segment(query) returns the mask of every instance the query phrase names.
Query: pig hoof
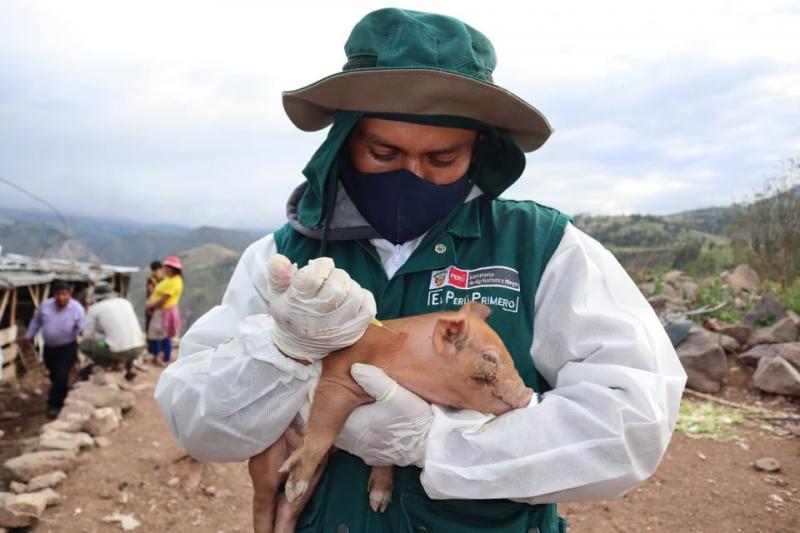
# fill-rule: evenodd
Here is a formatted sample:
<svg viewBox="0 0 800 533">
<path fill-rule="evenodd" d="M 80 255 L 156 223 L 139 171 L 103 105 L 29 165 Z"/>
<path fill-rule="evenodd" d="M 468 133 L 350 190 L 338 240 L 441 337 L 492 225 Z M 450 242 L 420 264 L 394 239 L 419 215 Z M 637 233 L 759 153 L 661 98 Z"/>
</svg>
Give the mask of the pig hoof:
<svg viewBox="0 0 800 533">
<path fill-rule="evenodd" d="M 372 489 L 369 494 L 370 506 L 374 512 L 384 513 L 386 509 L 391 501 L 391 492 L 377 489 Z"/>
<path fill-rule="evenodd" d="M 293 502 L 297 500 L 303 496 L 308 488 L 309 483 L 307 481 L 303 481 L 295 482 L 290 480 L 286 482 L 285 489 L 285 493 L 286 497 L 289 502 Z"/>
<path fill-rule="evenodd" d="M 287 458 L 281 466 L 278 471 L 282 474 L 286 474 L 293 470 L 297 466 L 302 462 L 298 454 L 293 454 Z"/>
</svg>

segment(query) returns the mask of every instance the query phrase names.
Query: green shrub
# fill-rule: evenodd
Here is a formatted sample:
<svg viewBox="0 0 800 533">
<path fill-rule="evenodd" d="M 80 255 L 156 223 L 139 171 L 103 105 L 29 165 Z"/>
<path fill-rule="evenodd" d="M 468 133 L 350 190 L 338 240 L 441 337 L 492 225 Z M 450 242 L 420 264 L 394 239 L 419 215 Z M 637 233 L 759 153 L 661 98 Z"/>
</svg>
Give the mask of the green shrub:
<svg viewBox="0 0 800 533">
<path fill-rule="evenodd" d="M 723 302 L 728 304 L 715 312 L 693 315 L 690 317 L 696 322 L 701 323 L 707 318 L 717 318 L 725 322 L 732 323 L 740 322 L 743 316 L 743 312 L 736 309 L 734 305 L 734 298 L 730 291 L 729 287 L 723 283 L 719 277 L 715 277 L 713 284 L 701 284 L 698 288 L 696 307 L 713 307 Z"/>
<path fill-rule="evenodd" d="M 717 246 L 712 242 L 707 249 L 704 249 L 696 259 L 687 263 L 683 270 L 692 277 L 704 277 L 717 274 L 723 270 L 727 270 L 731 269 L 737 264 L 735 259 L 733 250 L 728 246 Z"/>
<path fill-rule="evenodd" d="M 775 282 L 766 281 L 762 284 L 761 289 L 764 293 L 768 292 L 774 294 L 781 303 L 788 309 L 800 314 L 800 277 L 797 277 L 791 285 L 783 286 Z"/>
</svg>

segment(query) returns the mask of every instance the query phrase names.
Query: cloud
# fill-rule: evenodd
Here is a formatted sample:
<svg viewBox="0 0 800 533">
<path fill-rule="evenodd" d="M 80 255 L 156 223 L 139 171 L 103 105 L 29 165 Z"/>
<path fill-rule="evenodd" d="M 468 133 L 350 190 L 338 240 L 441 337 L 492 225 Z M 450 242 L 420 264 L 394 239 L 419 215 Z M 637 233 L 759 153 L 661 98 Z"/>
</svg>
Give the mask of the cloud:
<svg viewBox="0 0 800 533">
<path fill-rule="evenodd" d="M 135 3 L 83 2 L 39 4 L 8 2 L 0 19 L 0 175 L 32 189 L 66 211 L 160 222 L 271 228 L 283 222 L 285 198 L 301 180 L 300 171 L 325 135 L 298 132 L 283 115 L 280 90 L 298 87 L 341 68 L 344 58 L 341 46 L 355 21 L 372 8 L 369 2 L 323 5 L 230 2 L 224 10 L 210 2 Z M 790 2 L 675 2 L 660 5 L 631 1 L 604 3 L 568 1 L 555 4 L 528 3 L 502 9 L 476 1 L 437 3 L 437 9 L 462 18 L 491 36 L 500 57 L 495 79 L 544 112 L 557 131 L 544 148 L 528 157 L 528 170 L 507 196 L 534 199 L 569 212 L 668 212 L 729 202 L 737 195 L 751 192 L 781 159 L 800 153 L 800 59 L 795 52 L 800 13 Z M 0 206 L 26 202 L 9 189 L 0 189 Z M 408 8 L 429 9 L 424 1 L 408 1 Z"/>
</svg>

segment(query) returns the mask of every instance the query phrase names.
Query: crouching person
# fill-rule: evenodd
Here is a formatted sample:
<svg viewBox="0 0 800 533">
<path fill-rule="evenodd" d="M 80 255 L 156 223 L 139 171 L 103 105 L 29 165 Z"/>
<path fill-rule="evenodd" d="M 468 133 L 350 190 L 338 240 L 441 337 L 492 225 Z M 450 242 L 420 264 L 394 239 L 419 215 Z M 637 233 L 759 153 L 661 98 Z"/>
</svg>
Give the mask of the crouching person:
<svg viewBox="0 0 800 533">
<path fill-rule="evenodd" d="M 80 344 L 81 351 L 89 357 L 93 363 L 105 367 L 114 368 L 123 363 L 126 369 L 125 377 L 130 380 L 135 377 L 132 367 L 134 359 L 145 349 L 145 339 L 132 305 L 127 299 L 121 298 L 108 284 L 102 284 L 95 287 L 94 294 L 94 301 L 87 313 L 83 340 Z"/>
</svg>

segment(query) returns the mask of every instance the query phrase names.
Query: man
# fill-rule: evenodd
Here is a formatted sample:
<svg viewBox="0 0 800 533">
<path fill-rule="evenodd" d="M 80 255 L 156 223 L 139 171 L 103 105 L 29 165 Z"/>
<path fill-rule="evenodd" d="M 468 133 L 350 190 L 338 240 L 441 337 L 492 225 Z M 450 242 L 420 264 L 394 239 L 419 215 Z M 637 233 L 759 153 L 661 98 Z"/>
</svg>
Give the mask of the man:
<svg viewBox="0 0 800 533">
<path fill-rule="evenodd" d="M 68 389 L 69 372 L 77 360 L 77 338 L 84 326 L 85 316 L 84 308 L 71 296 L 72 290 L 70 285 L 61 281 L 55 281 L 52 286 L 54 296 L 45 300 L 38 309 L 30 323 L 23 340 L 23 347 L 28 350 L 32 348 L 32 340 L 40 330 L 44 339 L 44 362 L 49 374 L 51 386 L 48 398 L 47 416 L 54 419 L 62 408 Z"/>
<path fill-rule="evenodd" d="M 134 359 L 145 349 L 145 339 L 132 305 L 127 299 L 121 298 L 106 282 L 95 286 L 93 293 L 94 302 L 87 312 L 83 338 L 80 348 L 93 362 L 102 366 L 114 366 L 124 362 L 126 370 L 125 378 L 130 380 L 135 377 L 132 367 Z"/>
<path fill-rule="evenodd" d="M 146 287 L 146 297 L 145 302 L 149 299 L 158 283 L 163 279 L 163 266 L 161 262 L 157 260 L 155 260 L 150 263 L 151 275 L 147 278 Z M 149 328 L 149 324 L 153 313 L 153 309 L 145 308 L 145 333 Z"/>
<path fill-rule="evenodd" d="M 512 202 L 496 198 L 524 172 L 524 151 L 539 149 L 552 132 L 539 111 L 491 81 L 496 59 L 490 41 L 474 29 L 450 17 L 387 8 L 369 14 L 356 25 L 345 46 L 348 58 L 344 70 L 297 91 L 284 93 L 284 106 L 291 120 L 303 130 L 320 129 L 333 122 L 327 137 L 303 172 L 309 182 L 294 192 L 287 207 L 288 224 L 247 248 L 236 269 L 221 304 L 199 319 L 183 338 L 181 358 L 161 376 L 155 394 L 176 438 L 193 455 L 204 460 L 242 460 L 263 450 L 283 433 L 304 402 L 321 365 L 305 365 L 283 355 L 301 347 L 314 362 L 325 356 L 325 348 L 310 344 L 297 324 L 306 324 L 332 335 L 369 322 L 351 314 L 355 299 L 364 299 L 359 284 L 374 294 L 379 319 L 459 308 L 465 301 L 478 300 L 493 309 L 488 321 L 505 342 L 525 383 L 539 393 L 527 407 L 496 417 L 428 405 L 376 368 L 358 364 L 350 373 L 377 401 L 354 411 L 336 444 L 343 452 L 334 453 L 298 525 L 300 531 L 535 531 L 550 533 L 564 529 L 553 502 L 618 497 L 652 474 L 661 459 L 675 423 L 685 375 L 655 314 L 612 255 L 557 211 L 531 202 Z M 297 286 L 293 302 L 270 294 L 265 265 L 278 252 L 300 265 L 317 256 L 330 256 L 353 280 L 334 270 L 322 285 Z M 392 502 L 384 514 L 371 512 L 366 495 L 370 464 L 410 465 L 396 470 Z"/>
</svg>

